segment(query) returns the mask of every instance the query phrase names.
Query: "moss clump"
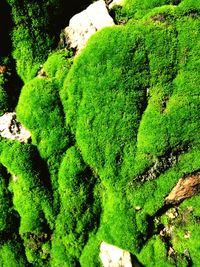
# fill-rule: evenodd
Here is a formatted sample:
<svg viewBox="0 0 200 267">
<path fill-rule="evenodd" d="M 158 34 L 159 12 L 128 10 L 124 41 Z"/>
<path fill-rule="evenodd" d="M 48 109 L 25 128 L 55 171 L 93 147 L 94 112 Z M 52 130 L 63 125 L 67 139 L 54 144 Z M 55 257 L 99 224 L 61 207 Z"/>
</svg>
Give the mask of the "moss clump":
<svg viewBox="0 0 200 267">
<path fill-rule="evenodd" d="M 7 182 L 3 175 L 0 181 L 0 195 L 4 201 L 1 210 L 3 214 L 0 224 L 2 233 L 9 233 L 9 239 L 4 239 L 0 247 L 0 260 L 5 262 L 5 255 L 12 255 L 14 267 L 18 263 L 26 266 L 27 262 L 35 266 L 100 266 L 99 249 L 102 240 L 133 253 L 144 266 L 186 266 L 192 263 L 197 264 L 199 255 L 197 238 L 199 230 L 199 213 L 198 196 L 185 201 L 177 208 L 180 214 L 173 220 L 169 219 L 166 211 L 169 207 L 165 205 L 165 198 L 181 177 L 200 170 L 199 120 L 199 40 L 199 1 L 138 1 L 126 1 L 124 6 L 113 8 L 115 19 L 121 25 L 105 28 L 93 35 L 79 55 L 74 57 L 65 47 L 49 52 L 55 44 L 50 31 L 51 19 L 48 13 L 41 14 L 49 5 L 54 6 L 54 1 L 41 4 L 42 8 L 38 11 L 43 18 L 39 23 L 37 11 L 38 3 L 31 4 L 24 1 L 22 11 L 18 9 L 18 2 L 9 0 L 12 5 L 15 24 L 13 34 L 14 56 L 17 61 L 18 72 L 25 82 L 20 95 L 16 110 L 18 119 L 32 133 L 32 144 L 25 144 L 1 140 L 1 147 L 0 161 L 11 175 Z M 22 261 L 13 253 L 12 246 L 22 244 Z M 12 230 L 6 224 L 10 215 L 18 221 L 16 228 Z M 166 225 L 173 223 L 174 230 L 167 235 L 163 234 Z M 41 63 L 41 75 L 35 76 Z M 188 205 L 193 207 L 187 215 Z M 60 12 L 55 10 L 54 16 Z M 36 49 L 41 45 L 41 50 Z"/>
<path fill-rule="evenodd" d="M 111 29 L 106 29 L 96 34 L 82 54 L 76 59 L 66 79 L 63 90 L 61 92 L 61 97 L 66 114 L 66 121 L 71 127 L 76 137 L 77 143 L 80 148 L 83 155 L 83 159 L 96 171 L 100 174 L 102 171 L 102 179 L 109 180 L 111 184 L 114 182 L 115 178 L 121 171 L 124 155 L 130 150 L 130 157 L 134 158 L 137 131 L 142 113 L 146 105 L 146 89 L 149 85 L 148 70 L 148 60 L 144 45 L 144 30 L 142 27 L 134 30 L 131 28 L 115 27 Z M 94 50 L 98 42 L 99 49 Z"/>
<path fill-rule="evenodd" d="M 0 260 L 1 266 L 10 267 L 8 266 L 19 267 L 17 266 L 22 267 L 27 266 L 28 262 L 25 260 L 23 251 L 21 249 L 19 243 L 13 242 L 7 242 L 3 245 L 0 245 L 0 256 L 1 262 Z"/>
<path fill-rule="evenodd" d="M 65 266 L 71 266 L 78 264 L 81 253 L 87 241 L 90 232 L 95 231 L 98 225 L 98 219 L 100 215 L 99 199 L 97 194 L 97 190 L 95 185 L 96 179 L 89 168 L 84 163 L 76 147 L 71 147 L 67 152 L 61 164 L 58 177 L 61 208 L 58 216 L 56 220 L 56 227 L 52 244 L 53 265 L 55 263 Z"/>
<path fill-rule="evenodd" d="M 30 145 L 25 145 L 15 142 L 6 142 L 2 144 L 0 160 L 3 164 L 13 176 L 8 188 L 13 193 L 13 199 L 14 209 L 19 213 L 20 219 L 20 224 L 19 233 L 23 240 L 26 248 L 26 254 L 29 262 L 37 264 L 38 263 L 42 263 L 42 259 L 38 257 L 38 253 L 41 253 L 41 247 L 43 243 L 48 242 L 49 236 L 54 223 L 53 219 L 51 195 L 47 188 L 48 184 L 48 180 L 45 184 L 45 177 L 41 177 L 41 170 L 38 168 L 41 167 L 41 163 L 35 149 Z M 34 246 L 34 242 L 38 243 Z"/>
</svg>

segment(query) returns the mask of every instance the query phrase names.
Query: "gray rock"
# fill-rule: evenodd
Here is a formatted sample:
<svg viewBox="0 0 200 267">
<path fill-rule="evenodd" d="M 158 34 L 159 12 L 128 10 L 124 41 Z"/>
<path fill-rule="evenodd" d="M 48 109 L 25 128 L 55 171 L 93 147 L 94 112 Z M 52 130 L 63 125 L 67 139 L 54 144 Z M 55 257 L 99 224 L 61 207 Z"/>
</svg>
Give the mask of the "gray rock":
<svg viewBox="0 0 200 267">
<path fill-rule="evenodd" d="M 15 112 L 9 112 L 11 113 L 6 113 L 2 116 L 0 118 L 0 135 L 1 137 L 13 140 L 17 140 L 21 142 L 26 143 L 30 140 L 31 136 L 30 132 L 27 130 L 17 121 Z"/>
<path fill-rule="evenodd" d="M 107 242 L 103 242 L 101 243 L 100 252 L 100 258 L 102 262 L 104 267 L 130 267 L 134 266 L 132 264 L 131 257 L 130 253 L 121 249 L 117 247 L 106 243 Z"/>
<path fill-rule="evenodd" d="M 105 3 L 103 0 L 100 0 L 95 2 L 89 6 L 83 11 L 77 14 L 71 18 L 69 22 L 69 26 L 65 28 L 64 32 L 65 34 L 66 42 L 70 48 L 71 48 L 75 49 L 78 54 L 82 48 L 83 48 L 90 37 L 97 31 L 105 27 L 112 26 L 114 25 L 114 22 L 112 18 L 109 14 Z"/>
</svg>

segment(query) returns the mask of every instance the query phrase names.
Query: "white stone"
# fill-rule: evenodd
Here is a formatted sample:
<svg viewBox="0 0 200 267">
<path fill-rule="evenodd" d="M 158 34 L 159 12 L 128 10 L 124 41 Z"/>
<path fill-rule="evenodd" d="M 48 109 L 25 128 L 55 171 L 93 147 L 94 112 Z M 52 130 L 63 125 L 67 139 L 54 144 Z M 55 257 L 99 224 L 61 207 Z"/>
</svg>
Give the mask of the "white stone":
<svg viewBox="0 0 200 267">
<path fill-rule="evenodd" d="M 28 142 L 28 141 L 31 137 L 31 135 L 29 131 L 27 130 L 17 121 L 15 112 L 9 112 L 11 113 L 6 113 L 2 116 L 0 118 L 0 135 L 1 137 L 13 140 L 17 140 L 24 143 Z"/>
<path fill-rule="evenodd" d="M 106 6 L 105 2 L 102 0 L 98 0 L 100 1 L 95 2 L 89 6 L 86 10 L 87 15 L 90 20 L 96 29 L 99 30 L 105 27 L 109 26 L 113 26 L 114 24 L 114 22 L 112 18 L 109 14 L 107 9 Z"/>
<path fill-rule="evenodd" d="M 18 177 L 14 175 L 12 177 L 14 182 L 16 182 L 18 179 Z"/>
<path fill-rule="evenodd" d="M 125 251 L 115 246 L 109 244 L 105 242 L 102 242 L 100 248 L 100 258 L 102 262 L 104 267 L 132 267 L 131 255 L 130 254 L 128 251 Z"/>
<path fill-rule="evenodd" d="M 65 37 L 68 44 L 70 48 L 75 48 L 78 54 L 82 48 L 83 48 L 90 37 L 97 31 L 105 27 L 114 25 L 114 22 L 112 18 L 109 14 L 104 1 L 100 0 L 95 2 L 89 6 L 83 11 L 77 14 L 71 18 L 69 22 L 69 26 L 65 28 L 64 33 L 65 31 Z"/>
<path fill-rule="evenodd" d="M 109 8 L 110 10 L 113 6 L 117 5 L 121 5 L 121 7 L 124 3 L 124 0 L 114 0 L 109 4 Z"/>
</svg>

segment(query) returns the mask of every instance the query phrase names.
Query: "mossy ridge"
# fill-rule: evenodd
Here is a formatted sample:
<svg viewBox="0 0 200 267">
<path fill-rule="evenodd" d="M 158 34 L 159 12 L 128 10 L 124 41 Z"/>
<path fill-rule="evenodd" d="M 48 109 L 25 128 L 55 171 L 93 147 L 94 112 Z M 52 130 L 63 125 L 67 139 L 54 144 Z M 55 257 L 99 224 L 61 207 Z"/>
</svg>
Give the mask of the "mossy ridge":
<svg viewBox="0 0 200 267">
<path fill-rule="evenodd" d="M 57 83 L 59 84 L 59 88 L 62 88 L 63 86 L 64 80 L 66 77 L 70 68 L 73 63 L 73 58 L 74 60 L 73 53 L 73 52 L 68 49 L 65 48 L 61 49 L 58 48 L 49 55 L 46 62 L 44 63 L 43 67 L 45 71 L 47 77 L 52 78 L 56 78 Z"/>
<path fill-rule="evenodd" d="M 145 90 L 148 85 L 148 64 L 146 54 L 143 48 L 143 29 L 137 29 L 134 34 L 133 29 L 126 29 L 122 27 L 112 27 L 112 29 L 106 29 L 96 34 L 86 48 L 74 62 L 65 82 L 64 88 L 61 92 L 61 98 L 66 114 L 67 121 L 76 137 L 77 143 L 81 150 L 84 159 L 96 172 L 103 171 L 107 168 L 112 172 L 113 178 L 118 170 L 117 165 L 121 166 L 121 159 L 126 148 L 126 142 L 130 142 L 135 143 L 137 127 L 141 118 L 141 114 L 145 108 L 146 100 L 146 94 Z M 99 49 L 93 50 L 98 43 Z M 126 42 L 129 37 L 131 42 Z M 123 44 L 121 39 L 126 40 Z M 113 58 L 113 49 L 115 52 Z M 106 41 L 109 44 L 105 45 Z M 131 145 L 127 145 L 127 148 Z"/>
<path fill-rule="evenodd" d="M 20 223 L 19 232 L 24 242 L 27 257 L 29 262 L 37 264 L 42 264 L 43 260 L 41 257 L 38 257 L 40 253 L 43 254 L 42 249 L 42 243 L 49 242 L 50 235 L 54 225 L 51 194 L 45 186 L 48 186 L 45 182 L 45 177 L 41 177 L 41 174 L 39 168 L 41 164 L 38 160 L 37 150 L 32 145 L 26 144 L 21 144 L 17 142 L 6 141 L 1 144 L 1 154 L 0 159 L 2 164 L 8 169 L 9 173 L 16 176 L 10 181 L 9 188 L 13 195 L 13 199 L 14 209 L 19 213 L 20 219 Z M 39 242 L 35 247 L 32 243 L 36 240 L 42 238 L 43 242 Z"/>
<path fill-rule="evenodd" d="M 19 222 L 19 215 L 14 209 L 12 201 L 12 195 L 8 187 L 10 176 L 7 172 L 6 168 L 2 165 L 0 165 L 0 215 L 1 213 L 0 222 L 0 266 L 6 266 L 4 267 L 15 266 L 27 266 L 27 261 L 25 255 L 24 247 L 21 239 L 18 232 Z"/>
<path fill-rule="evenodd" d="M 15 215 L 14 213 L 12 200 L 12 196 L 8 189 L 8 185 L 10 176 L 7 172 L 4 166 L 0 164 L 0 215 L 1 213 L 0 222 L 0 244 L 1 246 L 4 239 L 4 237 L 8 237 L 12 235 L 13 231 L 14 233 L 16 228 L 18 223 L 15 219 Z"/>
<path fill-rule="evenodd" d="M 137 0 L 125 0 L 125 2 L 122 8 L 121 13 L 125 17 L 136 19 L 138 20 L 141 19 L 149 13 L 150 13 L 160 7 L 164 7 L 168 8 L 175 7 L 179 15 L 185 15 L 191 12 L 199 12 L 200 8 L 200 2 L 199 0 L 195 1 L 191 0 L 147 0 L 143 1 Z"/>
<path fill-rule="evenodd" d="M 9 241 L 0 246 L 0 266 L 7 267 L 13 266 L 14 267 L 22 267 L 29 266 L 29 265 L 25 257 L 24 253 L 21 248 L 21 243 L 20 245 L 19 240 L 15 240 L 17 241 Z"/>
<path fill-rule="evenodd" d="M 73 60 L 69 51 L 64 49 L 65 50 L 59 50 L 52 53 L 44 64 L 45 77 L 36 77 L 24 86 L 21 93 L 16 110 L 18 118 L 28 130 L 29 129 L 32 135 L 32 143 L 37 146 L 37 148 L 41 156 L 46 162 L 49 170 L 53 193 L 54 193 L 54 207 L 58 213 L 59 207 L 58 178 L 58 172 L 64 151 L 73 144 L 73 138 L 68 127 L 65 125 L 63 108 L 60 100 L 59 91 L 63 83 L 63 79 L 68 72 Z"/>
<path fill-rule="evenodd" d="M 46 11 L 55 6 L 55 2 L 53 1 L 45 3 L 44 2 L 40 3 L 36 1 L 28 4 L 28 1 L 21 2 L 17 0 L 7 0 L 12 9 L 12 15 L 15 26 L 14 26 L 12 34 L 13 49 L 13 56 L 17 62 L 17 72 L 24 82 L 28 81 L 35 77 L 38 70 L 40 66 L 46 59 L 48 54 L 55 44 L 55 37 L 51 36 L 49 21 L 50 23 L 50 17 L 56 17 L 54 11 L 51 15 Z"/>
<path fill-rule="evenodd" d="M 26 128 L 30 130 L 32 134 L 32 141 L 34 145 L 36 145 L 39 151 L 42 158 L 46 160 L 52 160 L 63 153 L 70 142 L 67 129 L 64 124 L 64 115 L 62 110 L 62 106 L 59 98 L 59 94 L 57 82 L 55 78 L 35 78 L 24 86 L 21 93 L 16 111 L 19 119 L 23 124 Z M 57 161 L 56 159 L 55 165 Z"/>
<path fill-rule="evenodd" d="M 79 263 L 79 259 L 83 249 L 88 239 L 90 232 L 94 232 L 98 226 L 98 222 L 101 210 L 100 209 L 100 202 L 98 194 L 98 188 L 96 184 L 97 179 L 89 168 L 85 165 L 79 152 L 76 147 L 72 147 L 67 150 L 66 154 L 62 161 L 58 177 L 61 206 L 60 212 L 56 220 L 56 228 L 53 235 L 52 248 L 52 266 L 57 266 L 57 264 L 64 266 L 74 266 Z M 64 231 L 66 235 L 62 235 Z"/>
</svg>

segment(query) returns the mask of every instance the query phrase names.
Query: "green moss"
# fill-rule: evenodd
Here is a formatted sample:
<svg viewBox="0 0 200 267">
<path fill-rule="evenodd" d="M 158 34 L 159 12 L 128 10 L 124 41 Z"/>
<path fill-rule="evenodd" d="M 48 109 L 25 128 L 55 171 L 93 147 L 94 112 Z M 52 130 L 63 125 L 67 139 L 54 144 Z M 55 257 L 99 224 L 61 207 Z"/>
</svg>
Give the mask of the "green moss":
<svg viewBox="0 0 200 267">
<path fill-rule="evenodd" d="M 19 245 L 14 242 L 8 242 L 1 246 L 0 247 L 0 262 L 1 266 L 10 267 L 10 266 L 17 267 L 22 267 L 27 266 L 27 262 L 23 257 L 22 252 L 19 246 Z"/>
<path fill-rule="evenodd" d="M 96 234 L 90 234 L 89 237 L 88 241 L 85 246 L 83 250 L 80 258 L 80 262 L 81 266 L 86 267 L 97 267 L 102 266 L 99 255 L 99 250 L 101 242 L 101 240 L 98 234 L 98 233 Z"/>
<path fill-rule="evenodd" d="M 8 93 L 9 89 L 7 88 L 10 86 L 9 82 L 11 74 L 7 68 L 7 66 L 3 64 L 2 63 L 2 67 L 5 68 L 5 73 L 1 73 L 0 76 L 0 116 L 1 116 L 6 112 L 8 112 L 11 108 L 11 99 Z"/>
<path fill-rule="evenodd" d="M 66 114 L 67 123 L 71 126 L 76 137 L 77 143 L 80 148 L 85 161 L 100 174 L 100 171 L 104 173 L 101 178 L 110 179 L 116 176 L 123 164 L 123 155 L 125 151 L 129 151 L 129 158 L 133 157 L 135 150 L 134 145 L 136 141 L 136 134 L 142 112 L 145 107 L 145 89 L 148 85 L 148 81 L 147 56 L 144 48 L 143 29 L 141 28 L 133 30 L 132 28 L 115 27 L 111 29 L 106 29 L 98 33 L 92 38 L 87 47 L 79 57 L 77 57 L 68 75 L 61 93 L 61 97 Z M 95 49 L 97 42 L 99 49 Z"/>
<path fill-rule="evenodd" d="M 35 78 L 24 86 L 21 93 L 17 108 L 17 115 L 19 119 L 27 129 L 31 130 L 32 136 L 33 144 L 35 144 L 39 151 L 42 158 L 48 161 L 49 168 L 52 173 L 55 173 L 54 169 L 57 169 L 63 153 L 68 146 L 70 141 L 68 128 L 64 124 L 64 116 L 59 96 L 59 89 L 58 84 L 56 78 Z M 57 180 L 56 176 L 52 175 L 51 175 L 53 186 L 55 189 L 57 186 Z"/>
<path fill-rule="evenodd" d="M 96 179 L 91 172 L 83 162 L 79 153 L 75 147 L 71 147 L 67 152 L 62 162 L 59 172 L 59 187 L 61 206 L 60 213 L 56 220 L 56 228 L 54 233 L 54 237 L 52 245 L 53 261 L 53 265 L 60 264 L 63 258 L 62 266 L 66 261 L 70 267 L 71 266 L 78 262 L 81 252 L 87 241 L 89 232 L 94 230 L 98 224 L 99 208 L 99 201 L 93 197 L 96 197 L 94 188 Z M 60 248 L 64 255 L 60 258 L 58 251 L 60 246 Z"/>
<path fill-rule="evenodd" d="M 91 2 L 90 0 L 84 1 L 79 1 L 75 0 L 70 6 L 62 0 L 54 1 L 56 0 L 44 1 L 31 1 L 7 0 L 8 4 L 10 5 L 14 24 L 12 32 L 12 40 L 13 56 L 17 64 L 17 71 L 22 80 L 25 82 L 29 81 L 36 76 L 37 72 L 42 64 L 46 61 L 48 54 L 58 46 L 59 42 L 59 36 L 62 29 L 67 26 L 70 15 L 77 12 L 86 5 Z"/>
<path fill-rule="evenodd" d="M 173 262 L 170 263 L 167 258 L 167 252 L 164 244 L 160 238 L 161 237 L 153 237 L 144 247 L 143 249 L 138 256 L 138 258 L 144 266 L 163 266 L 163 263 L 166 267 L 170 266 L 174 266 Z M 181 266 L 187 266 L 185 265 L 178 265 Z"/>
<path fill-rule="evenodd" d="M 53 78 L 54 76 L 57 80 L 61 88 L 63 85 L 63 83 L 66 76 L 72 64 L 73 59 L 70 57 L 72 56 L 70 52 L 70 51 L 63 49 L 65 50 L 59 50 L 55 52 L 50 55 L 49 56 L 47 60 L 44 64 L 43 67 L 45 71 L 47 76 Z"/>
<path fill-rule="evenodd" d="M 5 142 L 0 157 L 1 162 L 13 176 L 11 181 L 9 187 L 13 195 L 13 199 L 14 209 L 20 214 L 20 225 L 19 232 L 24 241 L 26 252 L 29 262 L 35 263 L 43 261 L 38 256 L 42 243 L 37 242 L 42 238 L 43 242 L 48 241 L 50 230 L 53 226 L 53 217 L 51 205 L 51 197 L 50 193 L 43 185 L 47 186 L 44 180 L 42 182 L 40 170 L 37 170 L 38 157 L 36 151 L 33 146 L 26 144 L 21 144 L 17 142 Z M 34 239 L 37 243 L 36 247 L 30 244 L 34 243 Z"/>
<path fill-rule="evenodd" d="M 23 241 L 27 260 L 35 266 L 100 266 L 99 247 L 103 240 L 131 252 L 146 266 L 187 266 L 191 261 L 198 266 L 198 248 L 199 216 L 198 197 L 183 202 L 178 209 L 180 213 L 174 221 L 173 236 L 160 237 L 160 227 L 171 222 L 166 214 L 162 213 L 166 197 L 181 177 L 199 170 L 200 163 L 199 124 L 199 28 L 199 1 L 157 1 L 126 1 L 122 8 L 115 7 L 112 11 L 118 24 L 127 24 L 103 29 L 91 37 L 82 52 L 73 58 L 71 52 L 65 48 L 49 53 L 55 43 L 51 36 L 49 29 L 51 19 L 44 9 L 49 5 L 53 7 L 54 1 L 41 4 L 41 10 L 37 10 L 38 4 L 23 3 L 22 9 L 18 9 L 18 1 L 8 0 L 12 7 L 15 24 L 13 35 L 14 56 L 17 61 L 18 72 L 26 83 L 22 89 L 16 110 L 19 121 L 32 133 L 32 144 L 23 144 L 1 141 L 1 162 L 16 179 L 11 178 L 7 187 L 4 178 L 0 179 L 0 195 L 9 202 L 2 202 L 2 214 L 0 225 L 3 233 L 9 229 L 5 224 L 10 213 L 4 210 L 11 208 L 11 217 L 14 216 L 13 206 L 20 218 L 20 226 L 11 233 L 10 243 L 18 231 Z M 45 75 L 33 79 L 42 63 Z M 176 257 L 169 256 L 170 245 L 175 249 Z M 192 211 L 186 216 L 188 205 L 193 207 Z M 13 195 L 13 205 L 10 196 L 9 189 Z M 186 232 L 191 234 L 189 238 L 184 237 Z M 181 225 L 184 215 L 186 223 Z M 40 13 L 43 20 L 37 19 Z M 2 247 L 6 244 L 3 240 Z"/>
<path fill-rule="evenodd" d="M 140 18 L 147 14 L 147 13 L 152 11 L 152 9 L 166 5 L 177 5 L 182 1 L 180 0 L 146 0 L 142 1 L 138 0 L 126 0 L 123 8 L 125 13 L 130 17 Z M 186 1 L 187 3 L 187 0 Z"/>
<path fill-rule="evenodd" d="M 187 257 L 191 258 L 194 266 L 198 266 L 198 256 L 199 252 L 198 252 L 200 244 L 199 243 L 198 234 L 200 230 L 199 227 L 200 208 L 198 203 L 199 199 L 199 195 L 187 200 L 182 204 L 181 204 L 178 218 L 176 219 L 174 233 L 172 240 L 173 245 L 175 250 L 180 253 L 185 255 Z"/>
</svg>

